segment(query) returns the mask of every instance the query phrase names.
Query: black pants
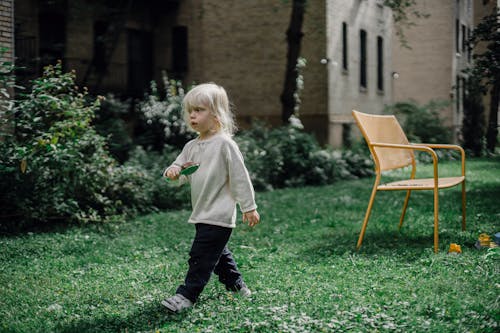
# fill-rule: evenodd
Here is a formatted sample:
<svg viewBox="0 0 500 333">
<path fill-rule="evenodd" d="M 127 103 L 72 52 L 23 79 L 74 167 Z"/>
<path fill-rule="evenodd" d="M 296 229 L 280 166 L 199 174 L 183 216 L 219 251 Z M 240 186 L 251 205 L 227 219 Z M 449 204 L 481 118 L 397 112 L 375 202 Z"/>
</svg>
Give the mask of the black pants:
<svg viewBox="0 0 500 333">
<path fill-rule="evenodd" d="M 212 272 L 218 275 L 219 281 L 225 285 L 227 290 L 238 291 L 244 284 L 241 274 L 238 270 L 236 263 L 227 245 L 232 232 L 231 228 L 217 226 L 204 224 L 196 224 L 196 234 L 190 251 L 189 268 L 184 284 L 178 287 L 177 293 L 181 294 L 193 302 L 195 302 L 209 280 Z"/>
</svg>

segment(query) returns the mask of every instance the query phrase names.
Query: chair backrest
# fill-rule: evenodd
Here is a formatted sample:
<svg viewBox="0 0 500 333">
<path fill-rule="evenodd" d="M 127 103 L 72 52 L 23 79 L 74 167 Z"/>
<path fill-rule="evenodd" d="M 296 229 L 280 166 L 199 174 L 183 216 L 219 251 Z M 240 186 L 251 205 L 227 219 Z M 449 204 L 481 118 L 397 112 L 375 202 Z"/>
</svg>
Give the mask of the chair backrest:
<svg viewBox="0 0 500 333">
<path fill-rule="evenodd" d="M 377 147 L 372 146 L 373 143 L 409 144 L 408 140 L 396 117 L 392 115 L 376 115 L 363 113 L 353 110 L 352 114 L 364 137 L 374 158 L 375 163 L 380 171 L 390 170 L 414 164 L 414 155 L 412 149 L 401 149 Z"/>
</svg>

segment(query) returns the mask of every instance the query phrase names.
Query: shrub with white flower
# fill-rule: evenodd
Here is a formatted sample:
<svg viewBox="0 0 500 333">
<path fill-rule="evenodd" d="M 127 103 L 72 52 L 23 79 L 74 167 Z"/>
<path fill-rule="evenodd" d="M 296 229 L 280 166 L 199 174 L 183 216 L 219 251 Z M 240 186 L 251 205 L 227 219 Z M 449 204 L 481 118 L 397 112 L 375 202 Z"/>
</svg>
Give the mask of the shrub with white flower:
<svg viewBox="0 0 500 333">
<path fill-rule="evenodd" d="M 186 141 L 194 136 L 187 125 L 184 121 L 182 115 L 182 101 L 185 94 L 181 81 L 168 78 L 167 74 L 163 71 L 162 78 L 165 92 L 162 99 L 156 82 L 152 81 L 150 86 L 151 92 L 145 95 L 144 100 L 139 103 L 137 108 L 139 112 L 144 118 L 145 122 L 154 136 L 157 135 L 162 135 L 162 138 L 153 138 L 159 141 L 176 146 L 182 146 Z M 160 129 L 162 133 L 157 133 Z"/>
</svg>

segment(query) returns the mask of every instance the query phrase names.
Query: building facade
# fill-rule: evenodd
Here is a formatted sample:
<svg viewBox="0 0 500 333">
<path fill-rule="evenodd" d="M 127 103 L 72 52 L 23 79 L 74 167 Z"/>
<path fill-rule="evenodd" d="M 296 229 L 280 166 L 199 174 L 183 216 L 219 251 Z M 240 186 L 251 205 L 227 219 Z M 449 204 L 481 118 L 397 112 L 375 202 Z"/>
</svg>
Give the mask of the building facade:
<svg viewBox="0 0 500 333">
<path fill-rule="evenodd" d="M 0 47 L 6 49 L 6 52 L 2 56 L 0 60 L 5 61 L 12 61 L 14 56 L 14 51 L 13 53 L 14 45 L 14 0 L 5 0 L 0 2 L 0 25 L 1 29 L 0 34 Z"/>
<path fill-rule="evenodd" d="M 76 70 L 79 85 L 88 86 L 91 93 L 102 94 L 107 92 L 138 97 L 148 90 L 151 79 L 161 82 L 162 70 L 187 85 L 210 81 L 223 85 L 230 94 L 240 126 L 244 128 L 257 118 L 274 125 L 281 124 L 281 95 L 285 76 L 287 45 L 286 32 L 290 20 L 292 1 L 242 0 L 116 0 L 16 0 L 15 5 L 15 48 L 10 48 L 16 55 L 19 79 L 28 80 L 41 74 L 42 67 L 61 59 L 65 70 Z M 441 115 L 457 134 L 462 120 L 465 75 L 461 71 L 472 62 L 466 39 L 484 7 L 498 6 L 498 0 L 417 0 L 417 11 L 430 16 L 423 18 L 410 17 L 413 26 L 404 29 L 410 49 L 402 47 L 395 32 L 391 10 L 384 6 L 384 0 L 308 0 L 304 16 L 301 56 L 307 60 L 307 66 L 303 69 L 304 83 L 301 99 L 300 117 L 307 130 L 314 133 L 320 142 L 340 148 L 356 130 L 351 115 L 351 109 L 380 114 L 385 106 L 396 102 L 413 100 L 422 105 L 434 99 L 450 103 Z M 2 44 L 13 42 L 8 22 L 2 25 Z M 3 14 L 7 5 L 14 1 L 1 1 Z M 2 15 L 2 20 L 12 19 L 12 15 Z"/>
<path fill-rule="evenodd" d="M 14 51 L 13 53 L 14 45 L 14 7 L 13 0 L 6 0 L 0 2 L 0 47 L 3 51 L 0 55 L 0 62 L 14 63 Z M 4 113 L 7 104 L 4 103 L 7 98 L 4 94 L 0 94 L 0 117 L 2 117 Z M 7 87 L 7 94 L 11 96 L 13 95 L 13 90 Z M 1 86 L 4 83 L 0 83 L 0 88 L 6 88 Z M 3 140 L 0 136 L 0 141 Z M 1 127 L 0 130 L 4 130 Z"/>
<path fill-rule="evenodd" d="M 466 76 L 463 71 L 472 64 L 472 54 L 467 41 L 474 24 L 474 11 L 473 0 L 454 0 L 442 1 L 418 0 L 416 9 L 420 12 L 430 16 L 414 20 L 414 25 L 405 30 L 411 49 L 405 48 L 397 43 L 393 43 L 393 71 L 399 75 L 394 81 L 393 101 L 413 100 L 420 104 L 425 104 L 431 101 L 443 101 L 448 102 L 448 106 L 442 111 L 441 115 L 446 125 L 452 128 L 455 139 L 459 136 L 463 115 L 463 101 L 465 96 L 464 91 Z"/>
<path fill-rule="evenodd" d="M 286 35 L 291 13 L 291 2 L 259 0 L 246 1 L 189 0 L 179 2 L 178 22 L 189 30 L 189 72 L 186 78 L 187 82 L 215 81 L 226 87 L 233 101 L 240 125 L 245 126 L 249 124 L 252 118 L 258 118 L 275 125 L 281 123 L 281 108 L 280 95 L 282 91 L 285 74 L 287 46 Z M 305 84 L 302 94 L 300 117 L 306 128 L 314 132 L 321 141 L 325 141 L 327 134 L 327 72 L 320 62 L 326 55 L 326 18 L 323 0 L 310 0 L 307 5 L 304 20 L 301 56 L 307 59 L 307 65 L 303 72 Z"/>
<path fill-rule="evenodd" d="M 229 92 L 241 127 L 247 127 L 255 117 L 275 125 L 281 123 L 281 107 L 280 96 L 285 75 L 287 45 L 286 34 L 291 12 L 291 2 L 258 0 L 247 1 L 187 0 L 106 1 L 102 0 L 16 0 L 16 50 L 18 63 L 23 69 L 17 74 L 27 80 L 41 74 L 43 66 L 62 60 L 65 70 L 76 70 L 78 83 L 88 87 L 92 93 L 112 92 L 129 96 L 141 96 L 149 87 L 150 80 L 161 82 L 161 74 L 164 70 L 169 76 L 182 80 L 186 85 L 209 81 L 223 85 Z M 303 26 L 302 55 L 309 61 L 303 75 L 306 83 L 302 96 L 301 118 L 307 129 L 314 132 L 320 141 L 325 141 L 327 136 L 327 73 L 320 60 L 326 56 L 325 18 L 324 1 L 312 0 L 307 8 Z"/>
<path fill-rule="evenodd" d="M 380 113 L 386 105 L 392 102 L 392 81 L 391 77 L 392 59 L 391 47 L 393 34 L 392 29 L 392 11 L 384 6 L 382 1 L 363 1 L 333 0 L 327 2 L 327 25 L 328 63 L 326 64 L 328 72 L 328 88 L 329 102 L 328 107 L 329 129 L 328 143 L 334 147 L 339 147 L 346 143 L 350 136 L 353 129 L 353 119 L 351 113 L 353 109 L 370 113 Z"/>
</svg>

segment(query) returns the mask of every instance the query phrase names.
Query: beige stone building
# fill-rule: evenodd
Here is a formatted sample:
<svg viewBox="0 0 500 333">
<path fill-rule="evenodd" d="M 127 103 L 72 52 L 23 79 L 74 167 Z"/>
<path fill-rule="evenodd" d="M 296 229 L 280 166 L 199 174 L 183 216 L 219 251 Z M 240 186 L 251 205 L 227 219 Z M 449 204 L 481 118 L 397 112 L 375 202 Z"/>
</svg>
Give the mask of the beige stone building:
<svg viewBox="0 0 500 333">
<path fill-rule="evenodd" d="M 395 32 L 391 11 L 382 6 L 383 1 L 360 1 L 335 0 L 327 2 L 328 50 L 329 57 L 334 60 L 329 63 L 329 144 L 339 147 L 348 135 L 352 125 L 351 108 L 370 113 L 381 113 L 385 105 L 399 102 L 412 100 L 422 105 L 434 101 L 448 102 L 448 106 L 441 113 L 446 125 L 452 127 L 456 140 L 462 123 L 463 113 L 464 83 L 466 78 L 462 71 L 471 65 L 472 55 L 466 41 L 474 26 L 486 13 L 486 7 L 492 8 L 493 1 L 473 0 L 418 0 L 414 9 L 427 17 L 419 18 L 410 15 L 412 26 L 403 28 L 409 48 L 403 46 Z M 474 16 L 474 11 L 480 11 L 478 15 Z"/>
<path fill-rule="evenodd" d="M 353 121 L 351 110 L 356 109 L 360 111 L 372 113 L 380 113 L 386 104 L 392 103 L 392 54 L 391 50 L 393 31 L 391 10 L 384 6 L 382 1 L 362 1 L 335 0 L 327 2 L 327 31 L 328 61 L 326 65 L 328 72 L 328 94 L 329 100 L 328 107 L 329 129 L 328 143 L 335 147 L 340 147 L 349 138 Z"/>
<path fill-rule="evenodd" d="M 421 104 L 425 104 L 432 100 L 447 101 L 449 105 L 442 114 L 446 124 L 454 129 L 455 138 L 459 133 L 463 116 L 464 82 L 466 78 L 463 72 L 471 63 L 472 59 L 470 50 L 466 41 L 474 25 L 473 16 L 474 11 L 473 0 L 455 0 L 441 1 L 419 0 L 417 10 L 425 14 L 429 14 L 429 17 L 415 20 L 415 25 L 406 29 L 406 36 L 410 44 L 411 49 L 402 48 L 399 43 L 394 43 L 393 54 L 393 71 L 399 75 L 394 81 L 393 101 L 400 101 L 412 99 Z"/>
<path fill-rule="evenodd" d="M 28 79 L 40 74 L 42 66 L 61 59 L 66 70 L 76 69 L 79 83 L 88 86 L 92 93 L 114 92 L 130 96 L 139 96 L 148 89 L 151 78 L 160 81 L 162 70 L 187 84 L 214 81 L 226 87 L 233 101 L 240 126 L 245 127 L 257 117 L 275 125 L 281 122 L 281 95 L 285 74 L 287 44 L 286 35 L 291 13 L 291 1 L 245 0 L 115 0 L 15 0 L 15 52 L 18 64 L 25 68 L 17 72 L 20 78 Z M 461 70 L 470 63 L 470 54 L 464 41 L 474 24 L 481 16 L 473 16 L 494 1 L 479 0 L 417 0 L 417 10 L 431 16 L 420 19 L 410 16 L 415 26 L 405 30 L 410 49 L 402 48 L 394 33 L 391 11 L 383 5 L 383 0 L 308 0 L 304 20 L 301 56 L 307 59 L 307 66 L 303 71 L 305 88 L 302 93 L 300 117 L 307 130 L 314 133 L 320 141 L 336 147 L 341 146 L 354 130 L 350 113 L 352 108 L 371 113 L 380 113 L 386 104 L 412 99 L 423 104 L 435 99 L 451 102 L 443 114 L 449 126 L 459 129 L 462 115 L 463 77 Z M 10 33 L 2 26 L 2 37 Z"/>
</svg>

